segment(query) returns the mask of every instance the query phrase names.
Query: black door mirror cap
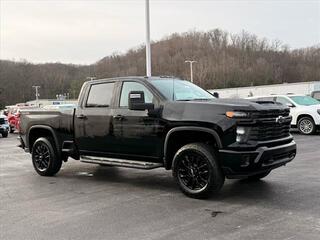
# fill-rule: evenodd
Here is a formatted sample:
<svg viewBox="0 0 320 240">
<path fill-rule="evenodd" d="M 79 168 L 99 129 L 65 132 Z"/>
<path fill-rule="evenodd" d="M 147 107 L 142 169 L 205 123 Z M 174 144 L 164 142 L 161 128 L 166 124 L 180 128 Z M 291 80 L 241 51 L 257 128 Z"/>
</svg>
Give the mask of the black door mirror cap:
<svg viewBox="0 0 320 240">
<path fill-rule="evenodd" d="M 144 91 L 130 91 L 129 94 L 128 99 L 129 103 L 128 101 L 129 110 L 135 110 L 142 111 L 147 110 L 149 111 L 154 109 L 154 104 L 152 103 L 145 103 Z"/>
</svg>

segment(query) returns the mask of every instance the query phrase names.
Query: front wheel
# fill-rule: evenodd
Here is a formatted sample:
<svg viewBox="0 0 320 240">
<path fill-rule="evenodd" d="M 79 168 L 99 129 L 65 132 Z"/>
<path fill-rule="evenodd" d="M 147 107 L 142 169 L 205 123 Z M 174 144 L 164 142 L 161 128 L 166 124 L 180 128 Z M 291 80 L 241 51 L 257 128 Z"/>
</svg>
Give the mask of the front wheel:
<svg viewBox="0 0 320 240">
<path fill-rule="evenodd" d="M 4 132 L 3 134 L 2 132 L 2 137 L 5 138 L 9 137 L 8 136 L 8 132 Z"/>
<path fill-rule="evenodd" d="M 213 194 L 219 192 L 224 183 L 225 178 L 219 166 L 217 157 L 213 149 L 211 149 L 208 145 L 201 143 L 191 143 L 193 144 L 188 144 L 179 149 L 175 155 L 173 161 L 173 174 L 179 186 L 183 193 L 190 197 L 195 198 L 204 198 L 208 197 Z"/>
<path fill-rule="evenodd" d="M 302 117 L 298 122 L 298 129 L 300 133 L 307 135 L 311 135 L 315 132 L 316 128 L 315 124 L 312 118 L 310 117 Z"/>
<path fill-rule="evenodd" d="M 56 152 L 54 142 L 52 138 L 48 138 L 40 137 L 42 138 L 37 139 L 33 145 L 32 150 L 32 160 L 34 168 L 39 175 L 44 176 L 52 176 L 56 174 L 60 169 L 62 164 L 62 160 L 58 156 Z"/>
</svg>

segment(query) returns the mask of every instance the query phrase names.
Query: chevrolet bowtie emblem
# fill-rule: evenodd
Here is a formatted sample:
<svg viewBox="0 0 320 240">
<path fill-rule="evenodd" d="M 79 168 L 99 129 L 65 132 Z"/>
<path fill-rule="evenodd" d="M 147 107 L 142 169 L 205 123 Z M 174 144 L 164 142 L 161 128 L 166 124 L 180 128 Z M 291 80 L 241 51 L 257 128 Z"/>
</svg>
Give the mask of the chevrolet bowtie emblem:
<svg viewBox="0 0 320 240">
<path fill-rule="evenodd" d="M 276 123 L 281 124 L 285 122 L 285 118 L 282 116 L 280 116 L 275 119 Z"/>
</svg>

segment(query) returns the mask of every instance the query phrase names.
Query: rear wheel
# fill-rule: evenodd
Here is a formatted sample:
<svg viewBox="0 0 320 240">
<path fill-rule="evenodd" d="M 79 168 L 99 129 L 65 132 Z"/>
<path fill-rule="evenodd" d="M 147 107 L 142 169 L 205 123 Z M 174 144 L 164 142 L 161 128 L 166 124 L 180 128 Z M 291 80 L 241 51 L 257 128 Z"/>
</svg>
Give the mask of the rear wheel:
<svg viewBox="0 0 320 240">
<path fill-rule="evenodd" d="M 190 197 L 197 198 L 204 198 L 208 197 L 213 194 L 219 192 L 224 183 L 225 178 L 219 166 L 217 157 L 213 149 L 211 149 L 208 145 L 201 143 L 192 143 L 184 146 L 178 150 L 174 157 L 173 164 L 173 174 L 179 186 L 183 193 Z"/>
<path fill-rule="evenodd" d="M 44 137 L 37 139 L 33 145 L 32 150 L 32 160 L 34 168 L 39 175 L 44 176 L 52 176 L 56 174 L 60 169 L 62 164 L 62 160 L 57 155 L 54 143 L 52 138 L 42 138 Z"/>
<path fill-rule="evenodd" d="M 249 180 L 253 181 L 257 181 L 269 175 L 271 171 L 268 171 L 254 175 L 248 177 Z"/>
<path fill-rule="evenodd" d="M 309 135 L 313 134 L 315 132 L 316 128 L 315 124 L 312 118 L 310 117 L 302 117 L 298 122 L 298 129 L 302 134 Z"/>
<path fill-rule="evenodd" d="M 13 127 L 10 126 L 10 133 L 14 133 L 14 131 L 15 131 Z"/>
</svg>

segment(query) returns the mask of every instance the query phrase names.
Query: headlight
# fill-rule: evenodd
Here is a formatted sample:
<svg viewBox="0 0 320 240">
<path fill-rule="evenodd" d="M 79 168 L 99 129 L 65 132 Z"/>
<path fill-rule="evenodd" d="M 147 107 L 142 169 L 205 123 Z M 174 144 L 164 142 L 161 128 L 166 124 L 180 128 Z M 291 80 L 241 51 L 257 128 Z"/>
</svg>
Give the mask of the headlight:
<svg viewBox="0 0 320 240">
<path fill-rule="evenodd" d="M 239 143 L 243 143 L 247 142 L 249 133 L 249 128 L 247 127 L 238 126 L 236 132 L 237 133 L 236 137 L 236 141 Z"/>
<path fill-rule="evenodd" d="M 230 118 L 245 118 L 249 117 L 249 114 L 245 112 L 229 111 L 227 113 L 226 111 L 226 116 Z"/>
</svg>

